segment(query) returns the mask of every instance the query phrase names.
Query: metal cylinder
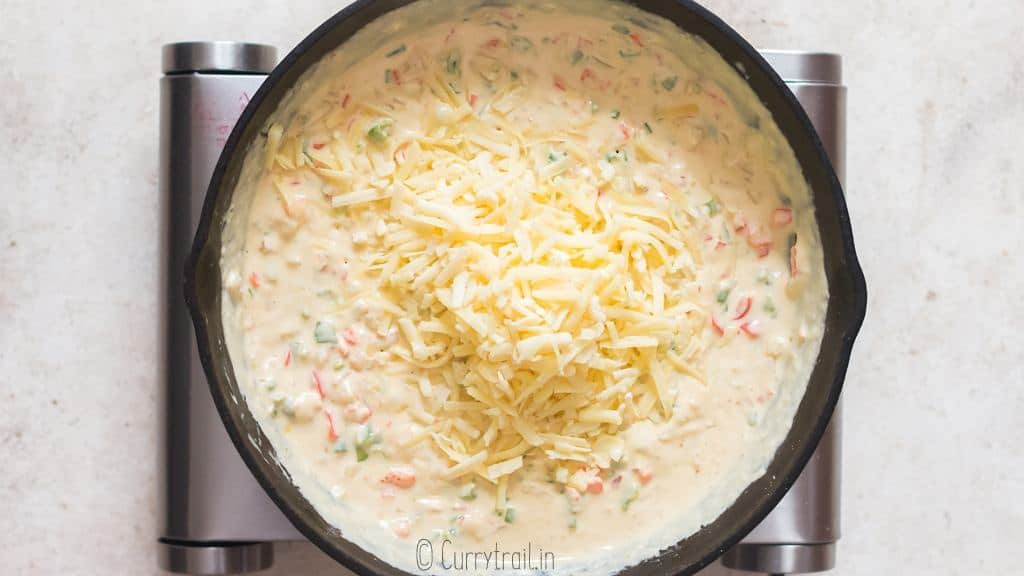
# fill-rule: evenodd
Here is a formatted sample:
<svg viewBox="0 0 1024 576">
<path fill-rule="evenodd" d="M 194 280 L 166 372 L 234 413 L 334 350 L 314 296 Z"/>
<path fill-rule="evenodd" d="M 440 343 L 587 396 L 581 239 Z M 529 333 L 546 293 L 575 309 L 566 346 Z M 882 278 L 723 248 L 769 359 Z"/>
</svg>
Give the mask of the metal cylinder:
<svg viewBox="0 0 1024 576">
<path fill-rule="evenodd" d="M 741 542 L 723 555 L 722 564 L 730 569 L 773 574 L 818 572 L 832 569 L 835 564 L 835 545 L 840 535 L 841 406 L 837 406 L 831 421 L 816 450 L 801 475 L 775 509 Z M 845 182 L 845 129 L 846 89 L 842 82 L 842 63 L 839 54 L 808 52 L 766 50 L 761 53 L 792 90 L 812 122 L 832 162 L 840 182 Z"/>
<path fill-rule="evenodd" d="M 165 263 L 162 281 L 163 394 L 161 416 L 161 525 L 159 566 L 168 571 L 195 574 L 226 574 L 267 568 L 272 560 L 272 548 L 258 541 L 269 539 L 253 533 L 254 527 L 286 525 L 273 536 L 284 539 L 295 534 L 246 469 L 224 430 L 212 401 L 197 354 L 194 331 L 184 302 L 182 277 L 210 177 L 221 150 L 240 113 L 275 63 L 276 50 L 269 46 L 225 42 L 172 44 L 164 47 L 160 100 L 160 187 L 163 221 L 161 252 Z M 246 506 L 232 506 L 241 493 Z"/>
</svg>

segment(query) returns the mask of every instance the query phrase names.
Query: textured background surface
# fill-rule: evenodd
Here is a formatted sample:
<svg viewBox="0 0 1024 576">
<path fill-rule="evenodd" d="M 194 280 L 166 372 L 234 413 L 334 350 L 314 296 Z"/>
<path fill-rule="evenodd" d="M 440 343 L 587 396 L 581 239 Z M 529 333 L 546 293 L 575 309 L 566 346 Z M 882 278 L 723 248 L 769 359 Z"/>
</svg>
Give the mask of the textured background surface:
<svg viewBox="0 0 1024 576">
<path fill-rule="evenodd" d="M 1024 0 L 819 1 L 707 0 L 707 4 L 758 46 L 838 51 L 844 54 L 849 97 L 848 197 L 858 245 L 871 293 L 868 318 L 854 354 L 846 387 L 844 521 L 837 574 L 1019 574 L 1019 560 L 1010 555 L 1024 538 L 1024 354 L 1018 331 L 1023 325 L 1024 163 L 1019 142 L 1024 129 Z M 0 362 L 0 556 L 3 574 L 155 574 L 157 339 L 157 86 L 160 44 L 183 39 L 251 39 L 289 48 L 343 3 L 321 1 L 42 2 L 1 0 L 0 9 Z M 275 574 L 332 573 L 337 569 L 305 544 L 282 548 Z"/>
</svg>

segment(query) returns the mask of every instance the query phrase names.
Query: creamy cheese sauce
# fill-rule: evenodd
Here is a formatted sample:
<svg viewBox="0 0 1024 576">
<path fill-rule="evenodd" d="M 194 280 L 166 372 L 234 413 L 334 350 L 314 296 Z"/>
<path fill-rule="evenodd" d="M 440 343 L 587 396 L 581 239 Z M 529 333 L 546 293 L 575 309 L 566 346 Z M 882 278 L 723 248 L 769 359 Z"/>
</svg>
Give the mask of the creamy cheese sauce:
<svg viewBox="0 0 1024 576">
<path fill-rule="evenodd" d="M 416 572 L 414 545 L 424 537 L 434 542 L 436 572 L 441 541 L 451 540 L 448 551 L 533 550 L 552 554 L 557 573 L 609 573 L 641 561 L 711 522 L 766 466 L 789 427 L 818 353 L 828 295 L 811 197 L 792 152 L 763 106 L 730 66 L 700 41 L 630 6 L 602 2 L 493 5 L 427 1 L 393 12 L 369 26 L 307 73 L 274 115 L 246 161 L 227 229 L 224 257 L 225 319 L 235 369 L 248 402 L 295 482 L 342 535 L 401 568 Z"/>
</svg>

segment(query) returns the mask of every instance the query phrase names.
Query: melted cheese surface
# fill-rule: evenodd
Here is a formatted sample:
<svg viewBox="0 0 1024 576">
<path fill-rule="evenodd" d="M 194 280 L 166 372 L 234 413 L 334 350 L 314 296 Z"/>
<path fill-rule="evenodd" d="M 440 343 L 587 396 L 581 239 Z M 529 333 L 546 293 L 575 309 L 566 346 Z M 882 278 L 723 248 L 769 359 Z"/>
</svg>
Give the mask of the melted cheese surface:
<svg viewBox="0 0 1024 576">
<path fill-rule="evenodd" d="M 557 573 L 609 573 L 647 558 L 713 520 L 765 466 L 788 429 L 819 348 L 828 293 L 810 193 L 790 150 L 767 112 L 733 69 L 703 43 L 636 9 L 606 2 L 482 5 L 427 0 L 380 18 L 308 72 L 281 106 L 248 156 L 230 218 L 224 257 L 225 315 L 231 354 L 247 400 L 301 490 L 346 537 L 399 567 L 416 572 L 414 544 L 424 537 L 453 551 L 519 550 L 540 545 L 554 556 Z"/>
</svg>

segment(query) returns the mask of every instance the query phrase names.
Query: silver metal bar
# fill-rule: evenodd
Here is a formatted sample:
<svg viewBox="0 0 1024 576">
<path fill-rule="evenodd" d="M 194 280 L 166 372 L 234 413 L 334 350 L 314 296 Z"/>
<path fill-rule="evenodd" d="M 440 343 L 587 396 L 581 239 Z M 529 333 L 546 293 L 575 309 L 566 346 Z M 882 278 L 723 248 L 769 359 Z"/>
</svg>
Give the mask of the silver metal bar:
<svg viewBox="0 0 1024 576">
<path fill-rule="evenodd" d="M 222 148 L 242 109 L 272 66 L 276 50 L 267 46 L 229 43 L 188 43 L 164 46 L 161 97 L 160 178 L 164 228 L 162 252 L 166 266 L 163 281 L 163 394 L 161 464 L 161 568 L 192 573 L 222 573 L 268 567 L 273 555 L 263 542 L 299 538 L 297 531 L 282 516 L 250 474 L 231 443 L 214 406 L 198 358 L 194 332 L 181 294 L 183 268 L 192 242 L 211 173 Z"/>
<path fill-rule="evenodd" d="M 841 406 L 837 406 L 831 422 L 810 461 L 797 481 L 772 513 L 741 542 L 722 557 L 722 564 L 730 569 L 774 574 L 816 572 L 832 569 L 835 564 L 835 544 L 840 535 L 841 443 Z M 811 119 L 841 181 L 845 183 L 845 131 L 846 88 L 842 84 L 842 61 L 838 54 L 768 50 L 761 53 L 786 82 Z"/>
</svg>

